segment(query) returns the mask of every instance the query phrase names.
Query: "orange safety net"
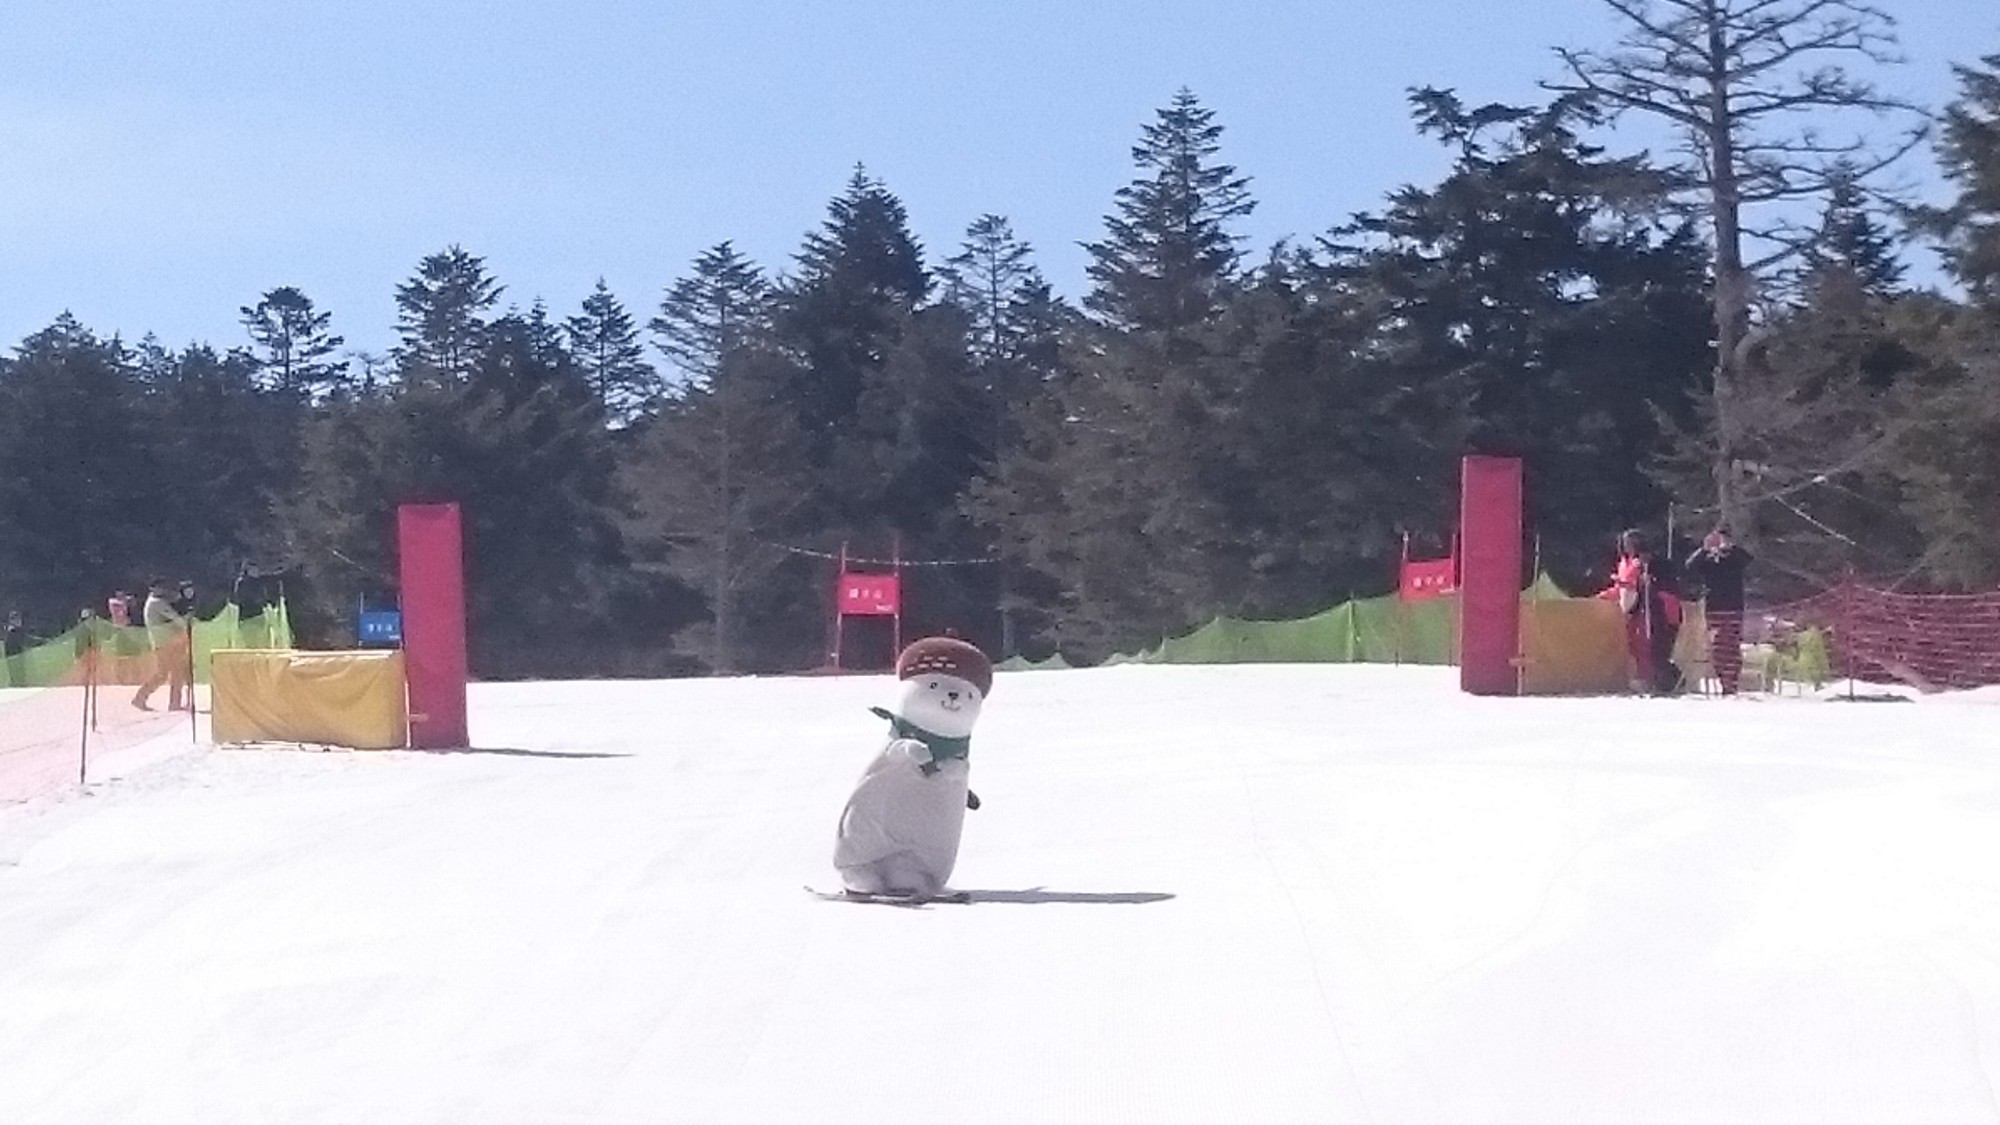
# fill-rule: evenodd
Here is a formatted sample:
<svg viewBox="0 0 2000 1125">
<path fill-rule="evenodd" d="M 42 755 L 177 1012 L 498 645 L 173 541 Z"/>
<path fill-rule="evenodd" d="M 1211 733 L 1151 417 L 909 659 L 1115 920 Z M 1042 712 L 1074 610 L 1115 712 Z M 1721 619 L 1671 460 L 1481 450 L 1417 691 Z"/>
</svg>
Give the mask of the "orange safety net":
<svg viewBox="0 0 2000 1125">
<path fill-rule="evenodd" d="M 108 655 L 90 646 L 75 655 L 69 666 L 43 678 L 48 687 L 0 689 L 0 804 L 13 804 L 85 782 L 93 760 L 183 729 L 191 731 L 191 712 L 169 709 L 168 688 L 160 687 L 149 701 L 150 710 L 137 707 L 134 697 L 137 688 L 158 665 L 151 659 Z M 185 663 L 185 647 L 164 655 Z"/>
</svg>

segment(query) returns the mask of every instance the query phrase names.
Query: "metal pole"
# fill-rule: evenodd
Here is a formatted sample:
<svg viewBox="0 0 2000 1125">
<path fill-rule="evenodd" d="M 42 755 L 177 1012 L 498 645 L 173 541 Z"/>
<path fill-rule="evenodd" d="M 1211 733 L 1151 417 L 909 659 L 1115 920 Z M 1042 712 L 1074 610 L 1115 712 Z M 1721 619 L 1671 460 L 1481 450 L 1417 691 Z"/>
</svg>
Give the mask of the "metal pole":
<svg viewBox="0 0 2000 1125">
<path fill-rule="evenodd" d="M 195 699 L 196 682 L 195 639 L 195 627 L 199 621 L 191 604 L 187 621 L 186 646 L 187 650 L 186 661 L 187 690 L 186 699 L 189 716 L 191 742 L 199 743 L 197 709 Z"/>
<path fill-rule="evenodd" d="M 1848 697 L 1851 702 L 1855 697 L 1855 680 L 1856 676 L 1855 657 L 1856 639 L 1853 624 L 1853 606 L 1855 582 L 1853 569 L 1850 564 L 1843 575 L 1842 590 L 1842 643 L 1845 650 L 1845 663 L 1848 682 Z"/>
<path fill-rule="evenodd" d="M 1462 571 L 1460 555 L 1461 530 L 1455 529 L 1452 534 L 1450 550 L 1452 581 L 1452 599 L 1450 607 L 1451 640 L 1450 647 L 1451 666 L 1462 666 Z"/>
<path fill-rule="evenodd" d="M 1407 623 L 1407 569 L 1409 561 L 1409 534 L 1406 530 L 1402 536 L 1401 557 L 1399 562 L 1396 616 L 1396 628 L 1394 644 L 1393 665 L 1400 666 Z"/>
<path fill-rule="evenodd" d="M 86 621 L 86 642 L 83 693 L 82 727 L 80 735 L 78 785 L 86 784 L 89 736 L 91 732 L 95 674 L 94 638 L 90 635 Z"/>
<path fill-rule="evenodd" d="M 903 590 L 901 580 L 900 533 L 896 533 L 892 541 L 892 576 L 895 580 L 896 596 L 896 606 L 893 622 L 893 642 L 891 658 L 892 664 L 900 656 L 903 647 L 902 638 L 902 618 Z"/>
<path fill-rule="evenodd" d="M 1543 574 L 1542 551 L 1542 538 L 1538 532 L 1534 534 L 1531 576 L 1527 604 L 1521 613 L 1521 625 L 1517 635 L 1517 695 L 1528 695 L 1530 662 L 1532 649 L 1532 637 L 1535 627 L 1539 604 L 1542 599 L 1540 580 Z"/>
<path fill-rule="evenodd" d="M 833 669 L 837 671 L 841 670 L 842 637 L 845 612 L 841 600 L 845 584 L 844 580 L 847 572 L 847 558 L 848 544 L 844 539 L 840 548 L 836 589 L 833 630 L 834 634 L 831 654 Z"/>
</svg>

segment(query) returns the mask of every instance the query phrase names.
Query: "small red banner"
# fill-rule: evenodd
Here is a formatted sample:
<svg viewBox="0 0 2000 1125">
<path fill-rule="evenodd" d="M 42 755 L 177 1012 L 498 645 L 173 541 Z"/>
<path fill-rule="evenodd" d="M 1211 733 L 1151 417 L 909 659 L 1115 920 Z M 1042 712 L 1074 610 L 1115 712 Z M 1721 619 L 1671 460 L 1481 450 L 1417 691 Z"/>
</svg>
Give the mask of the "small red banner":
<svg viewBox="0 0 2000 1125">
<path fill-rule="evenodd" d="M 839 613 L 844 616 L 897 616 L 900 608 L 900 576 L 849 573 L 841 576 L 838 592 Z"/>
<path fill-rule="evenodd" d="M 1421 601 L 1452 593 L 1455 589 L 1455 559 L 1445 558 L 1436 560 L 1420 561 L 1404 560 L 1401 568 L 1400 597 L 1406 601 Z"/>
</svg>

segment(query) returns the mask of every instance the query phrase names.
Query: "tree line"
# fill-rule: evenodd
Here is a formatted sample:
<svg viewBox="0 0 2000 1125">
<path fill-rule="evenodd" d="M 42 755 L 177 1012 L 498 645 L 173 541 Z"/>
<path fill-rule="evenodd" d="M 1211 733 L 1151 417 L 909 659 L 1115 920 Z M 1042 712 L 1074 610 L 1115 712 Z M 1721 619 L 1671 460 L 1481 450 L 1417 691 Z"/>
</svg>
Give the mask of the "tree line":
<svg viewBox="0 0 2000 1125">
<path fill-rule="evenodd" d="M 1403 186 L 1309 241 L 1251 249 L 1237 229 L 1256 204 L 1251 176 L 1230 164 L 1217 114 L 1183 89 L 1145 125 L 1089 254 L 1088 289 L 1074 302 L 1053 290 L 1003 215 L 978 216 L 949 253 L 926 251 L 891 187 L 858 168 L 790 262 L 775 271 L 718 242 L 636 311 L 600 282 L 568 315 L 513 303 L 477 253 L 456 245 L 424 258 L 396 292 L 398 345 L 386 356 L 352 352 L 305 291 L 281 285 L 241 307 L 242 341 L 175 349 L 103 335 L 65 315 L 0 358 L 0 605 L 21 607 L 43 630 L 152 573 L 224 583 L 246 559 L 283 573 L 298 631 L 321 645 L 349 642 L 359 601 L 393 597 L 395 504 L 452 498 L 466 510 L 474 670 L 483 676 L 789 671 L 825 661 L 835 551 L 955 562 L 905 571 L 911 631 L 953 627 L 998 653 L 1097 659 L 1225 614 L 1286 618 L 1390 587 L 1405 536 L 1440 554 L 1455 518 L 1457 459 L 1469 451 L 1525 458 L 1533 556 L 1562 583 L 1591 584 L 1619 527 L 1693 530 L 1725 518 L 1758 549 L 1766 597 L 1809 591 L 1853 569 L 1897 587 L 1963 591 L 2000 582 L 2000 54 L 1957 67 L 1956 99 L 1935 114 L 1881 93 L 1864 78 L 1894 42 L 1886 16 L 1846 0 L 1620 0 L 1628 34 L 1605 50 L 1562 51 L 1542 104 L 1475 104 L 1444 88 L 1411 91 L 1412 124 L 1452 161 L 1437 183 Z M 1926 156 L 1937 161 L 1951 198 L 1919 207 L 1882 190 L 1883 174 Z M 1664 122 L 1687 143 L 1666 157 L 1616 146 L 1635 116 Z M 1951 286 L 1910 285 L 1900 249 L 1915 241 L 1939 249 Z M 886 638 L 863 633 L 864 660 L 886 660 Z"/>
</svg>

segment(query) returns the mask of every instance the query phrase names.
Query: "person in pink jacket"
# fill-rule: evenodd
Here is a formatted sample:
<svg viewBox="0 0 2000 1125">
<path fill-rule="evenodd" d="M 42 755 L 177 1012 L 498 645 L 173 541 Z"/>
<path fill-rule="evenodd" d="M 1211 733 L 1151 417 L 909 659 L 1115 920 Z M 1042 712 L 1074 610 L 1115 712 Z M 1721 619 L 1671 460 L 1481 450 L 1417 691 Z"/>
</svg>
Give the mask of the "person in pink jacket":
<svg viewBox="0 0 2000 1125">
<path fill-rule="evenodd" d="M 1618 560 L 1612 583 L 1599 596 L 1617 602 L 1624 614 L 1628 650 L 1634 666 L 1634 689 L 1658 695 L 1670 695 L 1679 690 L 1682 673 L 1672 658 L 1682 616 L 1681 605 L 1669 572 L 1656 564 L 1644 533 L 1630 528 L 1618 536 Z"/>
</svg>

